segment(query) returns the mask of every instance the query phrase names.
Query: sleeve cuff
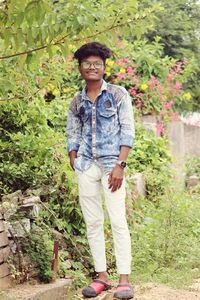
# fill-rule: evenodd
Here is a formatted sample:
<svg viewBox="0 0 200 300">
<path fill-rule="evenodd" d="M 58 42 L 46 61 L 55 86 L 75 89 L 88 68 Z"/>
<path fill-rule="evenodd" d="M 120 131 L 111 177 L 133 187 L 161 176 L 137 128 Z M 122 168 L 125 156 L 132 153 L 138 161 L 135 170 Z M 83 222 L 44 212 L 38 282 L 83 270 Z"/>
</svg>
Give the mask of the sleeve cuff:
<svg viewBox="0 0 200 300">
<path fill-rule="evenodd" d="M 126 146 L 132 148 L 134 143 L 134 140 L 133 136 L 127 136 L 122 138 L 121 138 L 120 142 L 120 146 Z"/>
<path fill-rule="evenodd" d="M 71 143 L 69 144 L 68 145 L 68 153 L 69 153 L 74 150 L 77 151 L 79 150 L 80 145 L 77 143 Z"/>
</svg>

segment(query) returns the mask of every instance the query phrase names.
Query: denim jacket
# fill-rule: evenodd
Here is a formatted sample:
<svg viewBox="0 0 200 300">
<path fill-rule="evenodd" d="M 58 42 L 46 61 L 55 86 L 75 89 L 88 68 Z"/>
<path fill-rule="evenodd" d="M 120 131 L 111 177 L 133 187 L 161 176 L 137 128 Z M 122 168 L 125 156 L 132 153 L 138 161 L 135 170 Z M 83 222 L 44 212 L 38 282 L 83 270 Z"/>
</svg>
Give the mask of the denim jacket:
<svg viewBox="0 0 200 300">
<path fill-rule="evenodd" d="M 104 80 L 98 98 L 93 102 L 86 96 L 86 87 L 74 98 L 70 105 L 68 114 L 67 123 L 68 152 L 74 150 L 78 151 L 78 156 L 75 160 L 74 164 L 74 168 L 80 171 L 84 171 L 88 169 L 94 161 L 96 163 L 106 172 L 110 172 L 115 165 L 120 153 L 120 147 L 123 145 L 131 148 L 133 146 L 134 138 L 134 127 L 133 110 L 130 97 L 125 88 L 115 85 L 107 83 Z"/>
</svg>

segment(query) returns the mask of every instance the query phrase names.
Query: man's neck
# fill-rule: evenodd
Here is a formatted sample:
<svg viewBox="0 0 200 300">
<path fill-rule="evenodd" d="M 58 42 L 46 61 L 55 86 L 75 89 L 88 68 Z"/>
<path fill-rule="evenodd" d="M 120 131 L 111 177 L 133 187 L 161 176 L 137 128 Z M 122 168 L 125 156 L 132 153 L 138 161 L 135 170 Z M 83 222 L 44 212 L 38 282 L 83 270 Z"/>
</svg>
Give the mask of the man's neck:
<svg viewBox="0 0 200 300">
<path fill-rule="evenodd" d="M 91 101 L 95 101 L 95 100 L 97 97 L 100 91 L 101 87 L 103 83 L 103 80 L 98 80 L 100 81 L 87 81 L 86 84 L 86 92 L 88 97 Z"/>
<path fill-rule="evenodd" d="M 91 93 L 99 92 L 103 83 L 103 79 L 102 79 L 98 81 L 86 81 L 86 90 L 88 94 L 88 92 Z"/>
</svg>

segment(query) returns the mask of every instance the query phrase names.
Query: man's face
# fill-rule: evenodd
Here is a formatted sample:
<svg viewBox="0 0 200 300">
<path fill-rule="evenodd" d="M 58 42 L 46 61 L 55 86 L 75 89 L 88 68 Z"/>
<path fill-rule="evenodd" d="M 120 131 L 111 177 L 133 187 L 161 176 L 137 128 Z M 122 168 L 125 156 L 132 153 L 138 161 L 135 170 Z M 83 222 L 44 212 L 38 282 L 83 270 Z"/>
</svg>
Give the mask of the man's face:
<svg viewBox="0 0 200 300">
<path fill-rule="evenodd" d="M 98 56 L 90 56 L 86 58 L 85 58 L 82 60 L 80 65 L 79 66 L 79 70 L 84 80 L 85 79 L 87 81 L 97 81 L 102 79 L 105 71 L 104 61 Z"/>
</svg>

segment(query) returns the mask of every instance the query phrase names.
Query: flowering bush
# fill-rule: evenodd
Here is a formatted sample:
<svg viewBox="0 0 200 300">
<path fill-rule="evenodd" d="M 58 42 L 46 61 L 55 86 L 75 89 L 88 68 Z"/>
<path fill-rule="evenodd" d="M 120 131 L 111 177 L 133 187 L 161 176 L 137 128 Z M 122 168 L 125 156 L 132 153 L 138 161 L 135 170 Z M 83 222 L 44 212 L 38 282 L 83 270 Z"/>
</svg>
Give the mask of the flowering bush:
<svg viewBox="0 0 200 300">
<path fill-rule="evenodd" d="M 178 112 L 180 111 L 180 107 L 192 100 L 192 94 L 188 91 L 184 91 L 183 85 L 187 80 L 192 71 L 191 64 L 185 60 L 181 61 L 175 61 L 167 57 L 161 58 L 158 46 L 151 49 L 151 53 L 144 57 L 143 50 L 145 53 L 145 48 L 150 46 L 144 43 L 144 48 L 138 50 L 137 45 L 135 49 L 133 49 L 135 53 L 124 58 L 119 58 L 114 61 L 109 59 L 107 62 L 106 74 L 106 79 L 115 84 L 123 85 L 129 92 L 132 98 L 133 104 L 138 114 L 141 115 L 151 114 L 159 116 L 158 120 L 157 129 L 158 133 L 162 134 L 164 130 L 164 124 L 169 121 L 178 119 Z M 154 60 L 152 63 L 152 56 L 154 56 Z"/>
</svg>

